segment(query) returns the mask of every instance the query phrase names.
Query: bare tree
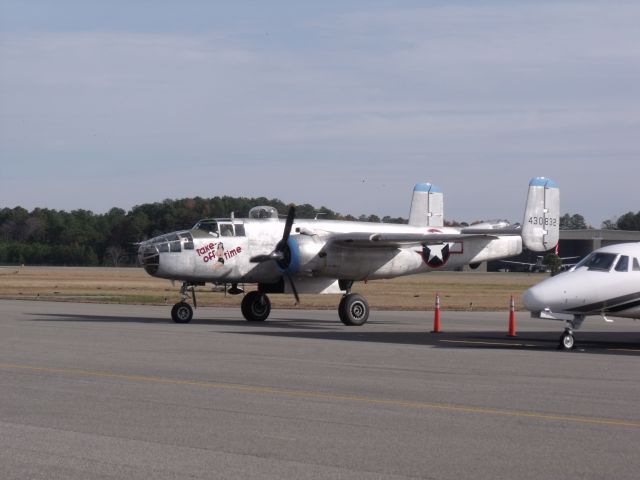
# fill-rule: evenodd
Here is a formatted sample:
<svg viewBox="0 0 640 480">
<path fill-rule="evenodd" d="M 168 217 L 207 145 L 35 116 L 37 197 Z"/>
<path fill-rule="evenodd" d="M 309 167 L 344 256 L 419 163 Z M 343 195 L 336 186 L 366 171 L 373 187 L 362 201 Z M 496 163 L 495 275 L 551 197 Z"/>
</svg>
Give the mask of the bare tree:
<svg viewBox="0 0 640 480">
<path fill-rule="evenodd" d="M 118 246 L 108 246 L 105 252 L 105 262 L 109 261 L 108 262 L 114 266 L 118 267 L 122 261 L 126 259 L 126 253 L 124 249 Z"/>
</svg>

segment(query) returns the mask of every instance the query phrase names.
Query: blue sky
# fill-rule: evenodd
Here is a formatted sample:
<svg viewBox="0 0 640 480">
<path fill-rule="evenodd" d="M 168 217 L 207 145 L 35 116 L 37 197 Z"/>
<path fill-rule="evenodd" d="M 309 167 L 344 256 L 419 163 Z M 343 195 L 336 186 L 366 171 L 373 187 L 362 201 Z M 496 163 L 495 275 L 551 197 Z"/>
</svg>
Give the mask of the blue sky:
<svg viewBox="0 0 640 480">
<path fill-rule="evenodd" d="M 0 1 L 0 207 L 107 210 L 171 198 L 224 195 L 277 197 L 287 202 L 320 204 L 344 213 L 407 216 L 413 183 L 429 180 L 445 190 L 445 217 L 460 220 L 504 218 L 520 222 L 529 177 L 543 175 L 553 178 L 561 187 L 562 212 L 582 213 L 591 224 L 640 208 L 640 33 L 638 2 L 396 1 L 307 2 L 121 1 Z"/>
</svg>

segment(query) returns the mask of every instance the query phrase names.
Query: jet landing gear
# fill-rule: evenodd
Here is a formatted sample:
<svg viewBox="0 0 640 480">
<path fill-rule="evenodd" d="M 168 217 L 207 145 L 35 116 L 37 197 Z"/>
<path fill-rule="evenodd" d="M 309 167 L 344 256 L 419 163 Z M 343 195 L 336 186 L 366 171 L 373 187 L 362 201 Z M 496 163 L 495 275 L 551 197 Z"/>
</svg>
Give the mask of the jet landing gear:
<svg viewBox="0 0 640 480">
<path fill-rule="evenodd" d="M 172 307 L 171 314 L 172 320 L 176 323 L 189 323 L 193 316 L 193 308 L 185 301 L 191 296 L 195 307 L 197 308 L 197 304 L 195 292 L 195 285 L 191 284 L 187 282 L 183 282 L 180 292 L 181 297 L 181 301 L 177 303 Z"/>
<path fill-rule="evenodd" d="M 243 315 L 247 321 L 254 322 L 263 321 L 267 319 L 271 310 L 271 303 L 267 295 L 259 291 L 251 291 L 244 296 L 241 303 L 241 310 Z"/>
<path fill-rule="evenodd" d="M 561 335 L 559 344 L 558 348 L 562 350 L 570 350 L 574 348 L 574 339 L 573 332 L 570 328 L 566 328 L 562 335 Z"/>
<path fill-rule="evenodd" d="M 575 348 L 575 342 L 573 334 L 573 330 L 579 329 L 581 325 L 584 320 L 584 315 L 574 315 L 573 319 L 567 321 L 567 326 L 564 331 L 559 340 L 559 344 L 558 348 L 561 350 L 569 351 Z"/>
</svg>

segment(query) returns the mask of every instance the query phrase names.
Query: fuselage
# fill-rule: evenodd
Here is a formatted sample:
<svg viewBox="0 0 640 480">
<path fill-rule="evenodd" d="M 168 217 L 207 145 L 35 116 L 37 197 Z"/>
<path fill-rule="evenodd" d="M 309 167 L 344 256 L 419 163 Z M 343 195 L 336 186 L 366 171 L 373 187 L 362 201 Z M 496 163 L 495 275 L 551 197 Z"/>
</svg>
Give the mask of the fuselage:
<svg viewBox="0 0 640 480">
<path fill-rule="evenodd" d="M 424 246 L 418 244 L 382 248 L 350 247 L 344 244 L 338 245 L 331 242 L 332 235 L 344 233 L 398 233 L 419 234 L 432 233 L 453 234 L 461 232 L 458 228 L 442 227 L 419 227 L 397 224 L 386 224 L 351 221 L 311 220 L 297 219 L 294 223 L 289 241 L 296 258 L 288 274 L 301 277 L 319 277 L 354 280 L 389 278 L 433 270 L 454 270 L 465 265 L 517 255 L 522 251 L 522 239 L 517 235 L 467 239 L 463 241 Z M 212 219 L 199 222 L 194 228 L 157 237 L 141 243 L 138 257 L 148 273 L 157 277 L 191 282 L 266 283 L 278 281 L 283 275 L 276 262 L 250 263 L 250 257 L 268 254 L 283 236 L 284 222 L 276 218 L 246 219 Z"/>
<path fill-rule="evenodd" d="M 599 315 L 640 318 L 640 242 L 607 246 L 594 251 L 569 271 L 547 279 L 526 291 L 523 295 L 524 306 L 535 315 L 546 315 L 546 318 L 553 318 L 554 314 L 567 314 L 576 316 Z"/>
</svg>

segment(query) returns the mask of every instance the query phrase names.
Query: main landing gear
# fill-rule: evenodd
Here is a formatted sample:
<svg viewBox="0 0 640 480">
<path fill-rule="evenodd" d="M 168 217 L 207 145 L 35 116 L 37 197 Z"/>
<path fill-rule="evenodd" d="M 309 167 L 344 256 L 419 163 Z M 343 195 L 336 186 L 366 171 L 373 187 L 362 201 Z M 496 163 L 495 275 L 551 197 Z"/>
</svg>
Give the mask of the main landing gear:
<svg viewBox="0 0 640 480">
<path fill-rule="evenodd" d="M 338 311 L 339 317 L 343 324 L 350 326 L 360 326 L 365 324 L 368 319 L 370 309 L 367 300 L 362 295 L 354 293 L 346 293 L 342 298 L 339 304 Z M 244 296 L 241 305 L 241 310 L 244 317 L 247 321 L 254 322 L 258 322 L 265 321 L 269 316 L 271 309 L 271 302 L 266 294 L 259 291 L 251 291 Z"/>
<path fill-rule="evenodd" d="M 338 311 L 340 319 L 344 325 L 351 326 L 362 326 L 368 319 L 370 309 L 367 300 L 362 295 L 355 293 L 347 293 L 342 298 L 339 304 Z"/>
<path fill-rule="evenodd" d="M 270 313 L 271 309 L 271 303 L 267 295 L 259 291 L 251 291 L 244 296 L 241 303 L 241 310 L 243 315 L 247 321 L 256 322 L 266 320 Z"/>
</svg>

